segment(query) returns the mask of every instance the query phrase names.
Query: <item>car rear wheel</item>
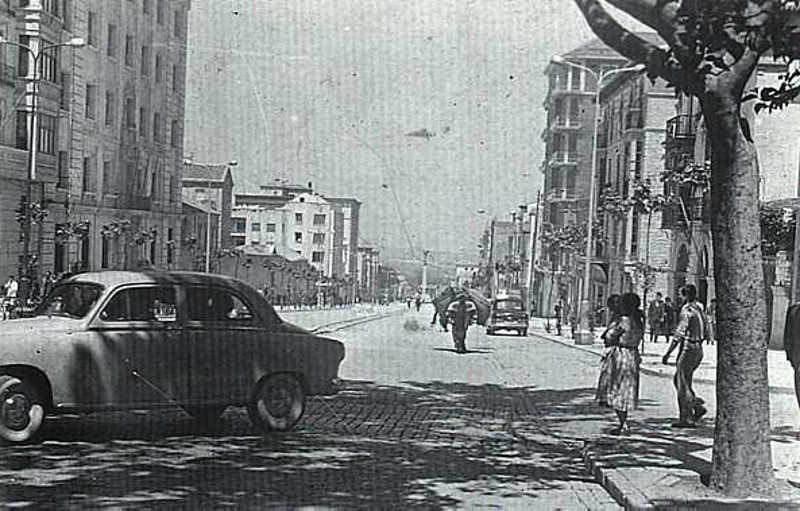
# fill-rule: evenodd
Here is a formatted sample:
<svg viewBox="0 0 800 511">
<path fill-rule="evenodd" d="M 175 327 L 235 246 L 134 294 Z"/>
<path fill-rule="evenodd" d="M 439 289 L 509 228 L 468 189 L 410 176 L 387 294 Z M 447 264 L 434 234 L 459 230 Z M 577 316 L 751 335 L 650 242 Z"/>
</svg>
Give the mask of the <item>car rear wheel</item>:
<svg viewBox="0 0 800 511">
<path fill-rule="evenodd" d="M 0 441 L 7 443 L 23 443 L 33 440 L 43 424 L 45 415 L 44 406 L 36 387 L 32 382 L 9 375 L 0 375 Z"/>
<path fill-rule="evenodd" d="M 273 431 L 288 431 L 298 422 L 304 413 L 305 405 L 305 391 L 301 382 L 296 376 L 290 374 L 282 373 L 264 376 L 255 386 L 252 398 L 248 406 L 248 412 L 250 419 L 254 426 L 264 432 Z"/>
<path fill-rule="evenodd" d="M 494 329 L 488 328 L 486 330 L 486 334 L 490 336 L 494 335 L 495 333 Z"/>
<path fill-rule="evenodd" d="M 527 336 L 527 329 L 524 329 L 520 330 L 520 335 L 524 337 Z"/>
</svg>

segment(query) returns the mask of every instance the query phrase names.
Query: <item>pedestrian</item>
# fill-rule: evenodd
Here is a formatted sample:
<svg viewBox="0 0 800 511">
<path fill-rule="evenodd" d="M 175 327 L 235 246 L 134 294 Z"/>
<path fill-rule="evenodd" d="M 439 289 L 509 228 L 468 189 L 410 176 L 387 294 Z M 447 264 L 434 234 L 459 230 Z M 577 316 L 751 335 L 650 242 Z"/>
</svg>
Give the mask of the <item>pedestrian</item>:
<svg viewBox="0 0 800 511">
<path fill-rule="evenodd" d="M 800 303 L 790 306 L 787 312 L 784 334 L 784 349 L 788 359 L 794 371 L 794 378 L 795 392 L 799 408 L 800 406 Z"/>
<path fill-rule="evenodd" d="M 415 308 L 418 313 L 420 310 L 421 305 L 422 301 L 421 297 L 418 293 L 415 297 Z"/>
<path fill-rule="evenodd" d="M 465 296 L 461 295 L 456 302 L 448 306 L 448 316 L 452 326 L 452 337 L 455 349 L 457 353 L 462 354 L 467 352 L 465 342 L 467 331 L 475 316 L 475 307 L 468 303 Z"/>
<path fill-rule="evenodd" d="M 662 323 L 662 333 L 665 337 L 667 344 L 669 341 L 675 326 L 675 317 L 676 313 L 675 306 L 670 297 L 666 297 L 664 305 L 664 320 Z"/>
<path fill-rule="evenodd" d="M 411 307 L 412 302 L 412 298 L 413 297 L 409 296 L 407 298 L 406 296 L 406 301 L 407 309 L 410 309 Z"/>
<path fill-rule="evenodd" d="M 19 286 L 15 276 L 13 275 L 9 275 L 8 279 L 3 286 L 2 301 L 2 320 L 11 319 L 17 306 L 17 302 Z"/>
<path fill-rule="evenodd" d="M 679 420 L 671 424 L 673 428 L 689 428 L 696 427 L 697 422 L 707 413 L 703 400 L 697 396 L 693 388 L 693 375 L 703 358 L 703 351 L 702 344 L 708 334 L 708 324 L 706 315 L 702 305 L 697 300 L 697 294 L 696 287 L 692 284 L 687 284 L 680 290 L 684 303 L 680 310 L 678 324 L 675 330 L 673 339 L 662 359 L 663 364 L 668 364 L 669 358 L 676 347 L 680 346 L 676 362 L 676 370 L 673 381 L 676 390 L 679 410 Z"/>
<path fill-rule="evenodd" d="M 44 276 L 40 287 L 41 291 L 41 298 L 44 299 L 49 293 L 52 289 L 55 282 L 55 277 L 51 271 L 47 271 Z"/>
<path fill-rule="evenodd" d="M 561 322 L 562 312 L 561 299 L 555 304 L 554 310 L 556 321 L 556 329 L 557 335 L 561 335 L 561 330 L 562 326 Z"/>
<path fill-rule="evenodd" d="M 708 324 L 708 338 L 707 342 L 710 344 L 716 343 L 716 299 L 712 298 L 709 303 L 707 314 Z"/>
<path fill-rule="evenodd" d="M 639 380 L 639 374 L 641 359 L 639 352 L 639 345 L 643 341 L 644 333 L 643 315 L 639 308 L 640 304 L 640 297 L 634 293 L 624 293 L 619 300 L 619 317 L 614 326 L 609 330 L 607 337 L 615 344 L 611 349 L 609 356 L 608 386 L 607 395 L 608 403 L 615 411 L 618 421 L 618 426 L 610 433 L 617 436 L 629 432 L 628 419 L 628 414 L 638 406 Z"/>
<path fill-rule="evenodd" d="M 605 348 L 600 361 L 600 369 L 597 387 L 596 400 L 601 406 L 609 407 L 608 400 L 608 384 L 611 365 L 610 355 L 617 341 L 616 337 L 612 338 L 609 334 L 614 330 L 619 319 L 620 295 L 616 294 L 611 294 L 607 300 L 607 308 L 610 316 L 609 323 L 601 335 Z"/>
<path fill-rule="evenodd" d="M 647 314 L 648 323 L 650 330 L 650 342 L 657 342 L 658 337 L 663 328 L 665 303 L 660 292 L 657 292 L 655 299 L 651 301 L 648 307 Z"/>
</svg>

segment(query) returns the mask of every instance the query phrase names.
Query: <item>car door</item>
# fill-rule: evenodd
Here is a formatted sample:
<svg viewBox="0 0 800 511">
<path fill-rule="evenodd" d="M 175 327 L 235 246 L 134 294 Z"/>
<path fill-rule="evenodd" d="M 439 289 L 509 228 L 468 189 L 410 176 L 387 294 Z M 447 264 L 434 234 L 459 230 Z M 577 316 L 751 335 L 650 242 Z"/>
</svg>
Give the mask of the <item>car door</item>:
<svg viewBox="0 0 800 511">
<path fill-rule="evenodd" d="M 249 399 L 255 379 L 253 365 L 255 348 L 259 343 L 266 342 L 265 332 L 259 319 L 253 314 L 251 305 L 232 289 L 216 285 L 190 285 L 185 288 L 186 318 L 185 325 L 187 342 L 191 347 L 191 400 L 196 403 L 242 403 Z"/>
<path fill-rule="evenodd" d="M 113 294 L 98 315 L 91 327 L 111 351 L 119 369 L 114 381 L 116 402 L 127 407 L 136 406 L 146 407 L 181 403 L 187 398 L 189 390 L 189 356 L 178 313 L 175 287 L 169 285 L 148 284 L 123 287 Z"/>
</svg>

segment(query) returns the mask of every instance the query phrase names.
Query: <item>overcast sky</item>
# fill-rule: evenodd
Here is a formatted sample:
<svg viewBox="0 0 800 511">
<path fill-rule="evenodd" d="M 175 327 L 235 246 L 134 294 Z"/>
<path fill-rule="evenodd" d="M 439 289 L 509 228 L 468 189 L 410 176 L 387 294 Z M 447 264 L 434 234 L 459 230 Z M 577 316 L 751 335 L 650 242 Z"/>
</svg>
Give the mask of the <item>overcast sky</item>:
<svg viewBox="0 0 800 511">
<path fill-rule="evenodd" d="M 321 194 L 356 197 L 363 202 L 361 235 L 397 257 L 410 257 L 409 237 L 418 254 L 423 249 L 463 254 L 463 259 L 476 259 L 478 237 L 491 216 L 507 219 L 512 208 L 534 200 L 541 181 L 543 102 L 546 85 L 542 72 L 551 56 L 571 49 L 593 38 L 572 0 L 317 0 L 194 0 L 190 20 L 186 150 L 196 161 L 221 162 L 236 159 L 239 163 L 235 178 L 239 191 L 279 179 L 300 183 L 311 181 Z M 423 129 L 433 135 L 429 139 L 405 135 Z"/>
</svg>

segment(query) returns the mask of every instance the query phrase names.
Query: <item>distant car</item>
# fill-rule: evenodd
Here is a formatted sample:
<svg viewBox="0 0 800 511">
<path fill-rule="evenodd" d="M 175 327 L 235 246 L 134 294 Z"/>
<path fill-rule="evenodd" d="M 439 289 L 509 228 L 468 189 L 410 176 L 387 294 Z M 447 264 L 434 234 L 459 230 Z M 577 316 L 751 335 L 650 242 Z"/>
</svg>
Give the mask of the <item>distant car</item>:
<svg viewBox="0 0 800 511">
<path fill-rule="evenodd" d="M 247 284 L 223 276 L 184 272 L 105 272 L 80 274 L 57 284 L 31 317 L 3 322 L 0 331 L 0 440 L 10 444 L 33 440 L 47 416 L 67 413 L 179 406 L 198 421 L 208 423 L 217 420 L 228 406 L 246 406 L 253 425 L 262 430 L 286 431 L 296 424 L 304 412 L 306 395 L 334 394 L 338 370 L 346 352 L 341 342 L 321 337 L 281 319 L 263 297 Z"/>
<path fill-rule="evenodd" d="M 492 300 L 491 311 L 486 327 L 486 331 L 488 335 L 492 335 L 501 330 L 505 330 L 516 331 L 519 335 L 526 336 L 529 324 L 529 317 L 520 298 L 510 296 Z"/>
</svg>

